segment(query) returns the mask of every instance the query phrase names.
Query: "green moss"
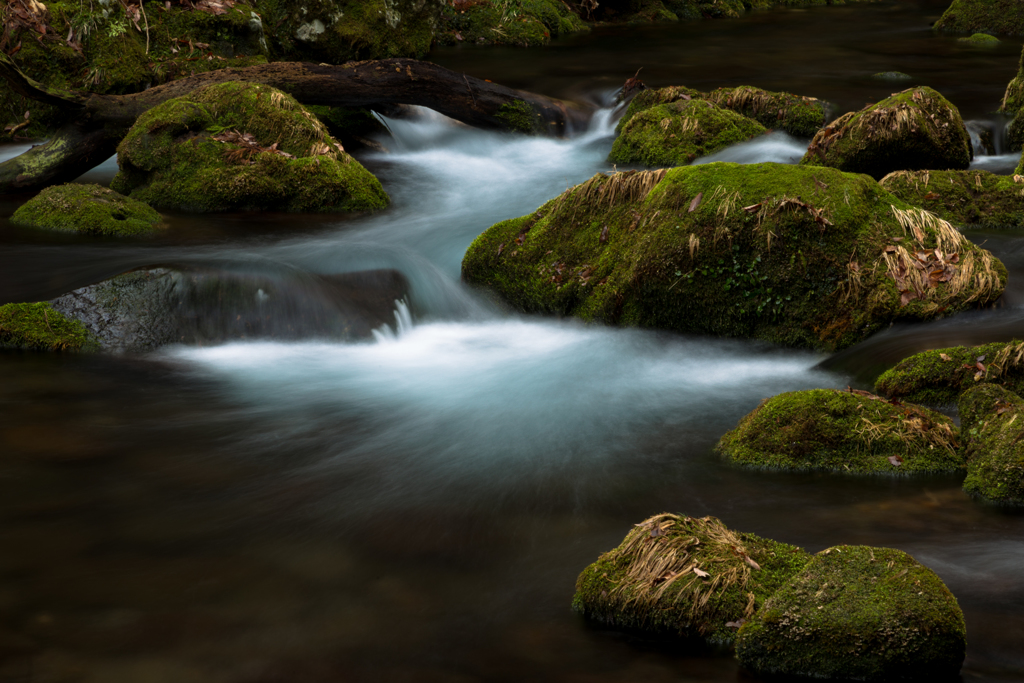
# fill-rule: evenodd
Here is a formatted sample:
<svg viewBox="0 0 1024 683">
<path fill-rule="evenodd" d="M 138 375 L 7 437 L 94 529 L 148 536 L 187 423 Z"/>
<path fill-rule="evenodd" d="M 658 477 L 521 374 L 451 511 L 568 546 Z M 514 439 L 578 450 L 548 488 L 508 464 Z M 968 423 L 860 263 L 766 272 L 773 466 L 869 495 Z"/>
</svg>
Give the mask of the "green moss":
<svg viewBox="0 0 1024 683">
<path fill-rule="evenodd" d="M 886 176 L 879 182 L 885 189 L 909 204 L 923 208 L 958 226 L 978 226 L 988 228 L 1015 228 L 1024 225 L 1024 176 L 1001 176 L 985 171 L 966 170 L 962 171 L 897 171 Z"/>
<path fill-rule="evenodd" d="M 589 27 L 565 4 L 557 0 L 500 0 L 473 5 L 463 11 L 448 6 L 443 19 L 443 32 L 439 39 L 450 44 L 463 41 L 472 43 L 510 45 L 526 47 L 546 44 L 553 38 L 589 31 Z"/>
<path fill-rule="evenodd" d="M 844 348 L 899 320 L 928 320 L 994 301 L 1005 288 L 1006 270 L 990 254 L 973 245 L 951 226 L 898 200 L 867 176 L 842 173 L 833 169 L 765 163 L 748 165 L 713 163 L 658 171 L 599 174 L 549 202 L 532 214 L 495 224 L 474 241 L 463 260 L 462 273 L 466 282 L 490 288 L 520 310 L 570 316 L 613 324 L 767 340 L 779 344 L 833 350 Z M 910 252 L 938 248 L 943 254 L 958 253 L 955 283 L 921 284 L 921 294 L 901 294 L 901 289 L 918 286 L 906 279 Z M 890 267 L 897 269 L 898 281 L 888 275 Z"/>
<path fill-rule="evenodd" d="M 926 87 L 916 87 L 903 91 L 857 112 L 847 113 L 817 133 L 800 164 L 832 167 L 851 172 L 868 174 L 880 179 L 892 171 L 930 169 L 967 169 L 973 156 L 969 135 L 957 109 L 936 91 Z"/>
<path fill-rule="evenodd" d="M 958 39 L 958 42 L 977 46 L 990 47 L 997 45 L 1001 42 L 999 39 L 991 35 L 980 33 L 976 33 L 968 37 Z"/>
<path fill-rule="evenodd" d="M 1024 392 L 1024 364 L 1017 356 L 1023 342 L 1015 340 L 1007 343 L 995 343 L 971 347 L 958 346 L 921 352 L 903 360 L 876 380 L 875 391 L 891 398 L 933 405 L 952 405 L 961 394 L 979 383 L 994 383 L 1004 385 L 1014 392 Z"/>
<path fill-rule="evenodd" d="M 206 87 L 180 98 L 170 100 L 142 114 L 117 149 L 120 171 L 111 184 L 114 189 L 155 207 L 207 212 L 241 209 L 276 209 L 292 211 L 362 211 L 383 208 L 389 201 L 379 182 L 335 142 L 316 118 L 288 95 L 264 85 L 230 82 Z M 274 145 L 293 159 L 274 151 L 247 153 L 237 144 L 215 141 L 213 135 L 227 131 L 251 134 L 264 149 Z"/>
<path fill-rule="evenodd" d="M 811 137 L 824 125 L 828 115 L 826 103 L 815 98 L 798 96 L 783 92 L 772 92 L 749 86 L 740 86 L 733 88 L 722 88 L 707 93 L 703 97 L 719 106 L 739 113 L 758 122 L 767 128 L 783 130 L 792 135 L 800 137 Z"/>
<path fill-rule="evenodd" d="M 936 31 L 956 33 L 981 33 L 1001 35 L 1024 35 L 1024 17 L 1021 13 L 1018 0 L 954 0 L 933 27 Z"/>
<path fill-rule="evenodd" d="M 617 548 L 603 554 L 579 575 L 572 608 L 592 620 L 618 627 L 665 633 L 700 639 L 716 644 L 730 644 L 735 636 L 735 629 L 725 624 L 748 618 L 777 590 L 806 564 L 809 556 L 802 549 L 746 533 L 733 532 L 712 516 L 700 519 L 678 515 L 660 514 L 636 525 Z"/>
<path fill-rule="evenodd" d="M 69 184 L 48 187 L 20 207 L 11 218 L 11 222 L 17 225 L 55 231 L 97 235 L 120 236 L 132 236 L 152 233 L 161 227 L 162 219 L 159 213 L 143 203 L 123 196 L 114 191 L 98 185 Z"/>
<path fill-rule="evenodd" d="M 504 104 L 500 107 L 496 117 L 507 125 L 508 129 L 527 134 L 537 133 L 540 128 L 541 118 L 526 102 L 521 100 L 517 100 Z"/>
<path fill-rule="evenodd" d="M 670 103 L 702 98 L 704 93 L 684 86 L 670 86 L 665 88 L 655 89 L 646 89 L 639 92 L 630 102 L 626 111 L 617 123 L 616 132 L 620 133 L 628 122 L 637 114 L 657 106 Z"/>
<path fill-rule="evenodd" d="M 968 474 L 963 486 L 966 492 L 991 502 L 1024 507 L 1024 399 L 1004 387 L 994 384 L 983 384 L 966 390 L 961 396 L 958 404 L 968 463 Z"/>
<path fill-rule="evenodd" d="M 1017 75 L 1010 81 L 1004 94 L 999 111 L 1010 116 L 1016 116 L 1024 106 L 1024 49 L 1022 49 L 1021 57 L 1019 62 Z M 1015 138 L 1013 129 L 1010 132 L 1010 142 L 1020 148 L 1021 138 L 1018 130 Z"/>
<path fill-rule="evenodd" d="M 0 348 L 15 348 L 46 351 L 93 351 L 98 349 L 98 342 L 79 321 L 69 319 L 52 308 L 47 302 L 37 303 L 7 304 L 0 307 Z"/>
<path fill-rule="evenodd" d="M 685 165 L 698 158 L 765 133 L 765 128 L 754 120 L 702 100 L 682 100 L 668 104 L 659 105 L 633 116 L 623 129 L 613 144 L 609 160 L 618 164 L 631 164 L 638 163 L 656 167 Z"/>
<path fill-rule="evenodd" d="M 900 550 L 862 546 L 837 546 L 818 553 L 790 582 L 769 598 L 753 618 L 740 628 L 735 648 L 741 665 L 761 676 L 798 676 L 838 680 L 884 681 L 903 680 L 951 680 L 958 675 L 966 651 L 966 626 L 958 602 L 936 574 Z"/>
<path fill-rule="evenodd" d="M 715 448 L 730 462 L 750 468 L 801 471 L 824 470 L 855 474 L 913 474 L 925 472 L 956 472 L 964 469 L 964 462 L 957 450 L 959 437 L 957 429 L 950 418 L 925 408 L 908 404 L 892 404 L 876 397 L 828 389 L 818 389 L 784 393 L 763 401 L 755 410 L 743 418 L 736 428 L 723 436 Z"/>
</svg>

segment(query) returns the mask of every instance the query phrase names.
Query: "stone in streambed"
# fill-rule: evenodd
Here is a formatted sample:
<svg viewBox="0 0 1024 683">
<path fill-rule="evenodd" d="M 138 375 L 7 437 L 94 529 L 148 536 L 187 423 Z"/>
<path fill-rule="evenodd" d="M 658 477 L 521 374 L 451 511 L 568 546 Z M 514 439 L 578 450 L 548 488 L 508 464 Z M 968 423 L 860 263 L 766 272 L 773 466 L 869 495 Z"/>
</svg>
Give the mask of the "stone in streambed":
<svg viewBox="0 0 1024 683">
<path fill-rule="evenodd" d="M 963 485 L 964 491 L 989 502 L 1011 506 L 1024 506 L 1024 399 L 1002 386 L 994 384 L 982 384 L 966 391 L 959 398 L 958 405 L 968 464 L 968 473 Z"/>
<path fill-rule="evenodd" d="M 556 197 L 531 214 L 495 224 L 473 241 L 461 265 L 464 281 L 491 289 L 519 310 L 577 317 L 590 321 L 732 337 L 757 338 L 780 344 L 832 350 L 842 349 L 899 320 L 928 320 L 994 301 L 1005 288 L 1006 270 L 990 253 L 973 245 L 948 223 L 897 199 L 869 178 L 826 168 L 765 163 L 745 165 L 718 162 L 659 171 L 600 174 Z"/>
<path fill-rule="evenodd" d="M 16 349 L 42 351 L 92 351 L 100 348 L 97 339 L 82 323 L 72 318 L 67 317 L 46 302 L 13 303 L 0 306 L 0 349 Z"/>
<path fill-rule="evenodd" d="M 162 216 L 145 203 L 131 199 L 100 185 L 69 183 L 46 188 L 15 211 L 10 222 L 20 226 L 60 232 L 110 236 L 134 236 L 150 234 L 162 228 Z"/>
<path fill-rule="evenodd" d="M 973 157 L 973 150 L 967 129 L 957 109 L 940 94 L 929 87 L 916 87 L 904 91 L 856 112 L 850 112 L 834 121 L 817 133 L 800 163 L 805 165 L 826 166 L 854 173 L 865 173 L 879 180 L 892 171 L 930 169 L 967 169 Z"/>
<path fill-rule="evenodd" d="M 923 208 L 958 227 L 1014 228 L 1024 225 L 1024 175 L 1003 176 L 980 170 L 955 170 L 939 171 L 921 170 L 917 171 L 898 171 L 888 174 L 879 182 L 882 187 L 909 204 Z"/>
<path fill-rule="evenodd" d="M 958 450 L 959 432 L 950 418 L 929 409 L 909 404 L 894 404 L 865 392 L 816 389 L 783 393 L 765 400 L 719 441 L 716 448 L 729 462 L 748 468 L 799 471 L 825 470 L 853 474 L 881 474 L 954 473 L 964 470 L 964 461 Z"/>
<path fill-rule="evenodd" d="M 759 676 L 805 677 L 814 679 L 872 681 L 917 680 L 923 681 L 956 680 L 966 652 L 966 625 L 957 601 L 939 577 L 908 554 L 895 549 L 843 545 L 819 552 L 763 605 L 738 631 L 735 650 L 741 665 Z"/>
<path fill-rule="evenodd" d="M 228 82 L 205 87 L 152 108 L 139 117 L 118 148 L 118 171 L 111 188 L 158 208 L 203 212 L 268 209 L 302 212 L 367 211 L 384 208 L 389 201 L 379 181 L 346 152 L 329 134 L 323 124 L 289 95 L 268 86 L 243 82 Z"/>
</svg>

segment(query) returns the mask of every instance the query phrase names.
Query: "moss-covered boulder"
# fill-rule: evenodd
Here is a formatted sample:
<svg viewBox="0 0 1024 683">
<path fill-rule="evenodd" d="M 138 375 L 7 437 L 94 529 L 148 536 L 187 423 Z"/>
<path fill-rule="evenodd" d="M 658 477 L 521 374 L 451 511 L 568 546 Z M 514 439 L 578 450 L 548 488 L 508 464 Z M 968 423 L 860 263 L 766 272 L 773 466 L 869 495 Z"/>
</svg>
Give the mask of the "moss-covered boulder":
<svg viewBox="0 0 1024 683">
<path fill-rule="evenodd" d="M 654 516 L 635 526 L 617 548 L 603 554 L 579 575 L 572 604 L 574 610 L 589 619 L 619 628 L 634 629 L 700 639 L 716 644 L 732 644 L 738 625 L 753 615 L 769 597 L 804 567 L 810 557 L 803 549 L 745 533 L 735 532 L 714 517 L 696 518 L 666 513 Z"/>
<path fill-rule="evenodd" d="M 698 158 L 766 133 L 765 127 L 753 120 L 703 100 L 682 100 L 669 104 L 659 105 L 633 116 L 625 125 L 613 144 L 608 160 L 617 164 L 642 164 L 650 166 L 678 166 L 688 164 Z"/>
<path fill-rule="evenodd" d="M 737 632 L 736 651 L 741 665 L 760 676 L 797 676 L 818 679 L 872 681 L 916 680 L 929 681 L 956 679 L 966 653 L 966 622 L 954 596 L 935 573 L 900 550 L 862 546 L 836 546 L 816 554 L 795 577 L 768 599 L 762 608 Z"/>
<path fill-rule="evenodd" d="M 443 16 L 442 31 L 438 37 L 439 42 L 450 44 L 465 42 L 484 44 L 509 45 L 526 47 L 547 44 L 551 39 L 589 31 L 590 27 L 566 4 L 556 0 L 523 0 L 513 3 L 485 2 L 447 5 Z"/>
<path fill-rule="evenodd" d="M 970 36 L 958 39 L 958 42 L 967 45 L 982 47 L 993 47 L 999 44 L 1001 41 L 994 36 L 983 33 L 976 33 Z"/>
<path fill-rule="evenodd" d="M 378 180 L 357 162 L 330 136 L 322 123 L 290 96 L 268 86 L 253 83 L 227 82 L 203 88 L 163 103 L 141 115 L 118 147 L 119 170 L 110 187 L 157 208 L 204 212 L 244 209 L 273 209 L 291 211 L 367 211 L 385 207 L 389 200 Z"/>
<path fill-rule="evenodd" d="M 1024 140 L 1024 121 L 1018 116 L 1024 107 L 1024 48 L 1018 64 L 1018 71 L 1016 75 L 1009 83 L 1004 94 L 999 111 L 1014 118 L 1007 128 L 1007 142 L 1011 149 L 1020 149 Z"/>
<path fill-rule="evenodd" d="M 772 92 L 750 86 L 740 86 L 733 88 L 722 88 L 706 93 L 681 86 L 671 86 L 663 88 L 642 90 L 632 99 L 617 126 L 619 133 L 635 115 L 659 105 L 695 99 L 703 99 L 752 119 L 769 129 L 779 129 L 798 137 L 812 137 L 824 124 L 828 117 L 829 104 L 816 98 L 799 96 L 783 92 Z"/>
<path fill-rule="evenodd" d="M 80 322 L 66 317 L 45 302 L 38 303 L 14 303 L 0 306 L 0 349 L 19 349 L 45 351 L 93 351 L 99 348 L 97 340 Z"/>
<path fill-rule="evenodd" d="M 934 405 L 953 405 L 962 393 L 979 383 L 993 383 L 1003 385 L 1015 392 L 1024 392 L 1024 342 L 1015 340 L 972 347 L 959 346 L 926 351 L 908 357 L 884 373 L 876 380 L 875 391 L 890 398 Z"/>
<path fill-rule="evenodd" d="M 70 183 L 47 188 L 20 207 L 11 217 L 11 222 L 17 225 L 54 231 L 107 236 L 133 236 L 153 233 L 163 225 L 161 215 L 144 203 L 131 199 L 105 187 L 93 184 L 86 185 Z"/>
<path fill-rule="evenodd" d="M 854 173 L 865 173 L 879 179 L 896 170 L 944 169 L 966 169 L 974 156 L 969 134 L 957 109 L 940 94 L 929 87 L 915 87 L 899 93 L 857 112 L 847 113 L 818 132 L 813 139 L 801 163 L 806 165 L 827 166 Z"/>
<path fill-rule="evenodd" d="M 907 474 L 927 472 L 956 472 L 964 469 L 963 459 L 958 452 L 958 430 L 950 418 L 923 407 L 910 404 L 894 404 L 866 392 L 816 389 L 784 393 L 765 400 L 719 441 L 716 448 L 728 461 L 745 467 L 797 471 L 825 470 L 855 474 Z"/>
<path fill-rule="evenodd" d="M 923 208 L 955 225 L 963 227 L 974 226 L 989 228 L 1017 228 L 1024 224 L 1024 175 L 1003 176 L 980 170 L 926 171 L 897 171 L 884 177 L 880 183 L 886 190 L 909 204 Z"/>
<path fill-rule="evenodd" d="M 845 174 L 834 169 L 766 163 L 745 165 L 718 162 L 666 170 L 598 175 L 556 197 L 531 214 L 495 224 L 472 243 L 463 259 L 462 274 L 466 282 L 490 288 L 519 310 L 573 316 L 592 321 L 734 337 L 758 338 L 781 344 L 835 350 L 849 346 L 897 320 L 928 320 L 996 300 L 1005 288 L 1006 270 L 990 253 L 973 245 L 948 223 L 893 197 L 867 176 Z"/>
<path fill-rule="evenodd" d="M 812 137 L 825 123 L 828 117 L 828 104 L 816 98 L 799 96 L 783 92 L 772 92 L 750 86 L 740 86 L 733 88 L 721 88 L 705 94 L 704 98 L 720 106 L 737 112 L 755 120 L 770 129 L 779 129 L 797 137 Z"/>
<path fill-rule="evenodd" d="M 1024 506 L 1024 400 L 1016 393 L 996 384 L 982 384 L 968 390 L 961 395 L 958 404 L 968 463 L 968 473 L 963 486 L 965 492 L 991 502 L 1010 506 Z"/>
<path fill-rule="evenodd" d="M 934 30 L 953 33 L 980 33 L 1002 35 L 1024 35 L 1024 15 L 1017 0 L 954 0 L 933 26 Z"/>
</svg>

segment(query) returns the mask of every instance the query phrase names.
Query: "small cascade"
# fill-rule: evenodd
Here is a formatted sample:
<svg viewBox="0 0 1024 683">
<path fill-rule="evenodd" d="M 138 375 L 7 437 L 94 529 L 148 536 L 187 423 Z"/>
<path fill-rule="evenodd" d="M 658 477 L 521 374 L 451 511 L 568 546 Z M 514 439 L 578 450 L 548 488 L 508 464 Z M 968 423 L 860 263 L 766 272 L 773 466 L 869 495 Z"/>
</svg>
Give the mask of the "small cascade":
<svg viewBox="0 0 1024 683">
<path fill-rule="evenodd" d="M 373 330 L 372 333 L 376 342 L 381 343 L 396 341 L 406 335 L 413 327 L 413 322 L 410 310 L 408 304 L 403 300 L 395 300 L 395 309 L 394 313 L 395 323 L 395 328 L 393 329 L 386 323 L 379 328 Z"/>
</svg>

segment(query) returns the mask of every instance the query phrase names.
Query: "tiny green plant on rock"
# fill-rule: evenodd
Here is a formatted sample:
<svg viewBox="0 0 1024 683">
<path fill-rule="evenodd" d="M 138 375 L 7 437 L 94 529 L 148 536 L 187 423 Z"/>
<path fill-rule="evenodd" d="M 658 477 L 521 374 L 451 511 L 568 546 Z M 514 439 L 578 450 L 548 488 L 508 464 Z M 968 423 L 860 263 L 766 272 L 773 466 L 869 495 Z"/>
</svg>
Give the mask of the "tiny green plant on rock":
<svg viewBox="0 0 1024 683">
<path fill-rule="evenodd" d="M 79 321 L 70 319 L 53 309 L 48 302 L 38 303 L 17 303 L 0 306 L 0 348 L 13 348 L 42 351 L 92 351 L 98 349 L 98 342 Z"/>
</svg>

